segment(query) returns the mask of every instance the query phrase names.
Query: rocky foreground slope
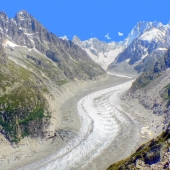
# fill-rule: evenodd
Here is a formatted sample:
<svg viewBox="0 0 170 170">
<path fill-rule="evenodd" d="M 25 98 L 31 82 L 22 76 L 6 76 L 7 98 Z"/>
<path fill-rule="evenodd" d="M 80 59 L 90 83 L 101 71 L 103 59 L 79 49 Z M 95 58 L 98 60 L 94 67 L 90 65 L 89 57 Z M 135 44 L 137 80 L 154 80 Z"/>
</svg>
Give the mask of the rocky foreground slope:
<svg viewBox="0 0 170 170">
<path fill-rule="evenodd" d="M 169 89 L 170 91 L 170 76 L 169 78 L 170 72 L 170 50 L 168 50 L 164 56 L 158 60 L 154 66 L 151 70 L 140 75 L 137 79 L 133 84 L 131 88 L 127 93 L 125 98 L 133 99 L 137 99 L 145 108 L 150 110 L 154 113 L 152 114 L 164 115 L 166 119 L 165 118 L 165 123 L 168 124 L 170 119 L 170 113 L 169 106 L 170 102 L 169 100 L 170 94 Z"/>
<path fill-rule="evenodd" d="M 170 68 L 170 50 L 168 50 L 163 57 L 159 59 L 151 70 L 140 75 L 137 79 L 133 84 L 129 91 L 123 96 L 124 102 L 128 101 L 128 103 L 135 102 L 139 103 L 143 106 L 150 112 L 161 117 L 164 117 L 164 121 L 159 123 L 157 126 L 157 130 L 163 125 L 164 132 L 162 135 L 139 148 L 133 155 L 125 160 L 123 160 L 112 165 L 108 170 L 121 169 L 142 169 L 155 170 L 169 169 L 170 147 Z"/>
<path fill-rule="evenodd" d="M 161 170 L 166 169 L 164 170 L 169 170 L 170 166 L 169 167 L 170 157 L 170 148 L 169 150 L 170 144 L 170 130 L 168 129 L 167 131 L 162 134 L 162 135 L 155 139 L 154 139 L 138 148 L 138 150 L 128 158 L 118 162 L 110 166 L 107 170 L 129 170 L 134 169 L 153 170 Z"/>
</svg>

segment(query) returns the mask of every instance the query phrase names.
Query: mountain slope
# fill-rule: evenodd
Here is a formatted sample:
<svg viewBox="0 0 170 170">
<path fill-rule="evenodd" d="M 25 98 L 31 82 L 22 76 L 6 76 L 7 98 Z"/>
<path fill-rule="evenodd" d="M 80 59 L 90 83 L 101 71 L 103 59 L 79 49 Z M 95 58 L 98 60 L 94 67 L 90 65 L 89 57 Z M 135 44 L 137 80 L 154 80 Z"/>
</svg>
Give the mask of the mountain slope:
<svg viewBox="0 0 170 170">
<path fill-rule="evenodd" d="M 118 54 L 123 51 L 125 47 L 124 46 L 121 42 L 119 43 L 113 42 L 109 43 L 103 42 L 99 40 L 96 38 L 92 38 L 88 40 L 82 41 L 76 36 L 74 36 L 72 42 L 76 44 L 80 47 L 87 52 L 87 54 L 91 57 L 93 61 L 102 66 L 102 68 L 106 70 L 109 64 L 114 61 Z"/>
<path fill-rule="evenodd" d="M 97 64 L 101 65 L 104 70 L 107 70 L 108 67 L 110 71 L 117 71 L 121 72 L 121 70 L 124 72 L 134 73 L 135 71 L 140 72 L 145 71 L 149 68 L 152 68 L 148 65 L 153 65 L 158 58 L 163 55 L 166 50 L 169 46 L 170 39 L 168 37 L 170 31 L 169 30 L 170 27 L 169 24 L 165 25 L 159 22 L 148 22 L 142 21 L 144 22 L 138 22 L 124 41 L 107 43 L 101 41 L 96 38 L 91 38 L 88 40 L 82 41 L 76 36 L 74 36 L 72 41 L 88 53 L 88 54 Z M 147 64 L 146 60 L 148 60 L 150 64 Z M 146 69 L 144 65 L 147 65 Z M 127 67 L 125 71 L 124 67 Z"/>
<path fill-rule="evenodd" d="M 124 69 L 118 66 L 121 65 L 126 65 L 126 67 L 129 67 L 133 70 L 139 73 L 144 72 L 148 70 L 154 66 L 155 62 L 163 56 L 169 47 L 170 45 L 169 36 L 170 32 L 169 25 L 163 25 L 160 23 L 154 26 L 153 22 L 140 36 L 133 40 L 129 46 L 121 53 L 118 55 L 114 62 L 109 65 L 108 69 L 111 71 L 120 71 Z"/>
<path fill-rule="evenodd" d="M 170 101 L 169 99 L 170 95 L 169 91 L 170 89 L 170 81 L 169 77 L 170 69 L 170 49 L 168 49 L 164 56 L 157 61 L 154 66 L 151 70 L 141 74 L 136 80 L 133 84 L 131 88 L 127 93 L 125 98 L 130 99 L 136 99 L 146 108 L 150 110 L 155 114 L 161 115 L 164 114 L 165 119 L 165 123 L 167 126 L 170 122 L 170 111 L 169 107 Z"/>
<path fill-rule="evenodd" d="M 45 86 L 37 76 L 28 70 L 20 66 L 9 60 L 7 56 L 4 52 L 2 45 L 0 48 L 0 67 L 1 65 L 0 74 L 0 89 L 1 93 L 0 98 L 0 132 L 5 135 L 6 138 L 11 142 L 18 142 L 24 137 L 30 135 L 33 137 L 36 133 L 36 135 L 44 136 L 43 127 L 48 126 L 50 115 L 48 108 L 48 103 L 43 95 L 47 90 Z"/>
<path fill-rule="evenodd" d="M 131 31 L 127 38 L 123 41 L 124 44 L 127 48 L 132 42 L 132 41 L 139 37 L 143 34 L 148 30 L 150 30 L 154 28 L 156 28 L 162 30 L 167 29 L 165 28 L 170 26 L 168 25 L 170 24 L 164 25 L 160 22 L 153 22 L 141 21 L 143 22 L 138 22 L 135 26 Z"/>
<path fill-rule="evenodd" d="M 0 78 L 1 76 L 0 85 L 0 89 L 1 93 L 0 98 L 0 132 L 12 143 L 17 143 L 26 136 L 35 137 L 39 136 L 39 137 L 47 139 L 55 136 L 55 129 L 52 131 L 48 129 L 49 125 L 54 126 L 51 121 L 51 117 L 55 115 L 59 116 L 58 109 L 57 107 L 62 94 L 61 86 L 70 81 L 79 80 L 87 80 L 94 79 L 100 75 L 105 74 L 105 72 L 102 68 L 92 61 L 86 52 L 70 41 L 60 39 L 45 28 L 33 17 L 25 11 L 23 10 L 16 14 L 15 18 L 9 19 L 7 15 L 3 12 L 0 13 L 0 44 L 2 44 L 0 47 Z M 57 105 L 53 106 L 53 102 L 57 103 Z"/>
<path fill-rule="evenodd" d="M 16 14 L 15 18 L 9 19 L 2 11 L 0 14 L 1 19 L 0 26 L 0 39 L 3 43 L 13 48 L 21 47 L 25 47 L 25 52 L 27 49 L 27 53 L 32 52 L 39 52 L 47 57 L 55 63 L 55 67 L 59 70 L 58 74 L 62 75 L 63 79 L 69 78 L 74 79 L 72 78 L 76 77 L 80 79 L 92 78 L 94 74 L 94 76 L 105 73 L 104 71 L 90 59 L 90 57 L 80 48 L 70 41 L 66 41 L 59 38 L 51 33 L 38 22 L 38 21 L 25 11 L 23 10 Z"/>
<path fill-rule="evenodd" d="M 168 49 L 166 53 L 160 58 L 150 70 L 146 72 L 141 74 L 132 85 L 132 86 L 128 91 L 122 98 L 125 103 L 127 102 L 130 103 L 130 108 L 135 106 L 140 107 L 138 104 L 142 105 L 151 113 L 159 117 L 163 117 L 163 122 L 158 122 L 155 132 L 160 130 L 164 132 L 156 138 L 152 139 L 150 142 L 143 145 L 138 148 L 135 153 L 126 159 L 116 163 L 110 166 L 107 170 L 125 169 L 137 169 L 151 169 L 153 168 L 168 169 L 169 149 L 168 151 L 169 146 L 170 128 L 170 70 L 170 49 Z M 149 124 L 148 129 L 151 129 L 151 126 Z M 155 122 L 156 120 L 151 121 Z M 146 117 L 143 118 L 146 119 Z M 144 112 L 144 107 L 143 110 Z"/>
</svg>

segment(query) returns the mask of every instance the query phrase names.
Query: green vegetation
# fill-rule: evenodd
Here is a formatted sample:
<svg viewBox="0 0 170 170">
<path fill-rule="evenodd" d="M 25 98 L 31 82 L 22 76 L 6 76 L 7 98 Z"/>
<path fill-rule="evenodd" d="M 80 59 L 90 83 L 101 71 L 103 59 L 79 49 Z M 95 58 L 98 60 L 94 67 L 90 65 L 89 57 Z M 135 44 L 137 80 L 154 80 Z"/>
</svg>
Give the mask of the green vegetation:
<svg viewBox="0 0 170 170">
<path fill-rule="evenodd" d="M 142 76 L 139 76 L 135 82 L 133 84 L 132 89 L 134 90 L 143 88 L 148 85 L 151 81 L 157 78 L 162 74 L 158 73 L 155 73 L 151 71 L 149 72 L 147 72 L 140 75 Z"/>
<path fill-rule="evenodd" d="M 9 94 L 5 94 L 4 96 L 0 97 L 0 124 L 5 131 L 5 135 L 12 141 L 19 141 L 21 137 L 18 133 L 19 129 L 22 133 L 22 137 L 28 136 L 30 134 L 29 127 L 29 123 L 35 121 L 40 121 L 44 118 L 51 118 L 49 117 L 45 117 L 44 113 L 45 105 L 45 100 L 39 91 L 34 91 L 33 88 L 25 86 L 20 86 L 14 90 Z"/>
<path fill-rule="evenodd" d="M 39 82 L 37 85 L 38 78 L 31 72 L 25 68 L 18 66 L 14 63 L 10 61 L 7 65 L 1 65 L 0 72 L 0 91 L 2 92 L 0 98 L 0 132 L 4 134 L 7 139 L 11 142 L 19 142 L 23 138 L 30 135 L 35 135 L 33 134 L 40 130 L 43 125 L 42 120 L 47 121 L 51 118 L 50 114 L 47 109 L 48 105 L 45 99 L 42 95 L 42 93 L 47 93 L 48 89 L 42 84 Z"/>
<path fill-rule="evenodd" d="M 17 123 L 24 125 L 22 124 L 28 125 L 29 122 L 37 119 L 40 120 L 44 117 L 44 109 L 42 108 L 37 108 L 32 112 L 30 113 L 28 117 L 24 118 L 23 120 L 19 120 L 19 122 Z"/>
<path fill-rule="evenodd" d="M 31 77 L 32 73 L 30 71 L 23 67 L 17 66 L 15 63 L 11 62 L 10 62 L 8 66 L 9 69 L 11 73 L 15 74 L 16 76 L 22 80 L 27 81 L 29 81 Z"/>
<path fill-rule="evenodd" d="M 65 80 L 59 80 L 61 81 L 57 81 L 56 84 L 60 86 L 67 83 L 69 81 Z"/>
<path fill-rule="evenodd" d="M 9 73 L 8 70 L 5 66 L 4 68 L 1 68 L 0 71 L 0 87 L 3 91 L 4 93 L 6 91 L 6 87 L 8 86 L 12 86 L 16 80 L 18 78 L 14 75 L 10 75 L 10 71 Z"/>
<path fill-rule="evenodd" d="M 170 84 L 169 84 L 163 89 L 165 89 L 163 93 L 162 94 L 162 98 L 165 100 L 170 100 Z"/>
</svg>

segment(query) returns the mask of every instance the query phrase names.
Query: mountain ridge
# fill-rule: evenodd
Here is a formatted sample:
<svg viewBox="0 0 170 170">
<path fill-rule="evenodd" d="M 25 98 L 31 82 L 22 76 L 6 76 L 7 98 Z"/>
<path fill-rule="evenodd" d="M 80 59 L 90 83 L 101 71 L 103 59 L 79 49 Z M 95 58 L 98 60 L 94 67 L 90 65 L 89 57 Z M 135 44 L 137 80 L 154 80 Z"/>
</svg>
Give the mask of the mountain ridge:
<svg viewBox="0 0 170 170">
<path fill-rule="evenodd" d="M 155 22 L 155 23 L 150 24 L 148 29 L 145 30 L 143 34 L 141 34 L 138 38 L 134 39 L 130 45 L 121 53 L 116 57 L 115 61 L 114 61 L 109 65 L 108 69 L 111 71 L 120 71 L 124 69 L 118 66 L 122 65 L 125 67 L 130 67 L 134 72 L 139 73 L 147 71 L 154 66 L 155 62 L 163 56 L 169 47 L 170 45 L 170 40 L 169 36 L 170 32 L 169 24 L 165 25 L 164 24 Z"/>
<path fill-rule="evenodd" d="M 124 55 L 126 49 L 136 41 L 138 41 L 135 39 L 138 39 L 142 41 L 148 41 L 148 43 L 151 43 L 148 38 L 156 39 L 158 36 L 158 39 L 162 39 L 163 42 L 165 38 L 169 45 L 170 44 L 168 38 L 166 38 L 165 31 L 167 35 L 168 33 L 169 35 L 169 30 L 170 28 L 169 23 L 166 25 L 164 25 L 160 22 L 149 22 L 143 21 L 137 23 L 132 30 L 128 35 L 123 41 L 117 42 L 112 41 L 108 43 L 101 41 L 96 38 L 91 38 L 87 40 L 81 41 L 79 37 L 75 36 L 74 36 L 72 41 L 88 53 L 88 54 L 92 59 L 94 61 L 98 64 L 101 65 L 104 70 L 110 69 L 109 70 L 109 71 L 113 70 L 111 69 L 112 65 L 116 64 L 117 63 L 116 67 L 120 67 L 119 62 L 115 61 L 120 59 L 119 58 L 120 54 Z M 130 67 L 132 60 L 130 61 L 130 57 L 123 57 L 126 58 L 122 61 L 126 61 L 123 65 L 123 67 L 129 67 Z M 141 67 L 140 65 L 140 71 L 139 70 L 135 65 L 133 69 L 133 66 L 131 69 L 135 72 L 141 72 Z M 145 54 L 139 58 L 142 60 L 146 57 L 147 53 L 141 52 Z M 166 45 L 159 47 L 159 49 L 162 48 L 169 47 Z M 161 37 L 156 34 L 158 32 L 163 35 Z M 158 53 L 160 53 L 164 54 L 164 50 Z M 129 66 L 128 65 L 128 59 L 130 62 Z M 151 34 L 155 31 L 153 35 Z M 156 33 L 155 29 L 156 30 L 158 31 Z M 132 50 L 130 50 L 131 54 Z M 114 71 L 118 71 L 120 70 L 116 70 Z M 140 64 L 141 66 L 142 61 Z"/>
<path fill-rule="evenodd" d="M 56 103 L 61 103 L 59 94 L 62 95 L 58 90 L 63 91 L 62 86 L 69 82 L 73 82 L 77 80 L 82 81 L 93 81 L 99 76 L 105 75 L 105 71 L 99 66 L 93 62 L 86 52 L 70 41 L 66 41 L 59 38 L 55 35 L 47 30 L 44 26 L 25 10 L 23 10 L 18 12 L 14 18 L 9 19 L 7 15 L 3 12 L 0 12 L 0 66 L 1 64 L 0 73 L 1 80 L 0 81 L 0 131 L 13 146 L 18 143 L 24 138 L 28 136 L 35 138 L 38 136 L 44 139 L 47 139 L 55 136 L 55 127 L 53 131 L 49 131 L 48 126 L 55 126 L 51 124 L 52 119 L 55 114 L 59 116 L 60 114 L 56 105 L 55 110 L 49 103 L 56 101 Z"/>
</svg>

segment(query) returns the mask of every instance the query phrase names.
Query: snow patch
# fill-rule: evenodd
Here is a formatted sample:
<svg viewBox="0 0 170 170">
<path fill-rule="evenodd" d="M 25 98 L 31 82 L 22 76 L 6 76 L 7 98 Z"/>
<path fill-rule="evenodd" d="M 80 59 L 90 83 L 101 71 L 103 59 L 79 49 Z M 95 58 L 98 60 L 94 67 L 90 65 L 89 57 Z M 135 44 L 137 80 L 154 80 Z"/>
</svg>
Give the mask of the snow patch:
<svg viewBox="0 0 170 170">
<path fill-rule="evenodd" d="M 127 59 L 126 58 L 126 62 L 128 62 L 129 64 L 130 59 L 131 58 Z"/>
<path fill-rule="evenodd" d="M 143 55 L 141 59 L 143 60 L 143 59 L 147 57 L 148 53 L 144 54 L 146 55 Z"/>
<path fill-rule="evenodd" d="M 17 13 L 22 15 L 23 13 L 23 11 L 19 11 L 21 12 Z"/>
<path fill-rule="evenodd" d="M 91 49 L 95 50 L 97 53 L 97 50 L 92 47 L 90 49 L 86 48 L 85 49 L 85 50 L 89 56 L 90 56 L 93 61 L 100 65 L 101 65 L 101 67 L 105 70 L 107 70 L 108 66 L 114 61 L 115 61 L 116 58 L 119 54 L 120 53 L 122 52 L 124 48 L 123 47 L 112 49 L 110 51 L 103 53 L 102 52 L 98 53 L 98 56 L 97 56 L 93 54 L 92 53 L 90 50 Z"/>
<path fill-rule="evenodd" d="M 25 20 L 25 18 L 20 18 L 20 20 Z"/>
<path fill-rule="evenodd" d="M 12 47 L 17 47 L 18 45 L 8 40 L 6 40 L 2 45 L 5 47 L 9 46 Z"/>
<path fill-rule="evenodd" d="M 97 50 L 92 46 L 91 45 L 90 49 L 96 51 L 97 53 Z"/>
<path fill-rule="evenodd" d="M 150 42 L 154 40 L 156 41 L 163 40 L 165 37 L 165 33 L 160 30 L 156 28 L 153 28 L 153 29 L 144 33 L 140 38 L 140 40 L 146 40 Z"/>
<path fill-rule="evenodd" d="M 166 51 L 168 49 L 166 48 L 159 48 L 154 51 Z"/>
</svg>

